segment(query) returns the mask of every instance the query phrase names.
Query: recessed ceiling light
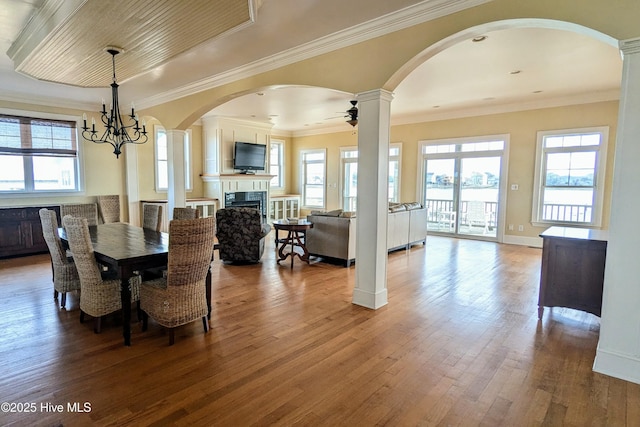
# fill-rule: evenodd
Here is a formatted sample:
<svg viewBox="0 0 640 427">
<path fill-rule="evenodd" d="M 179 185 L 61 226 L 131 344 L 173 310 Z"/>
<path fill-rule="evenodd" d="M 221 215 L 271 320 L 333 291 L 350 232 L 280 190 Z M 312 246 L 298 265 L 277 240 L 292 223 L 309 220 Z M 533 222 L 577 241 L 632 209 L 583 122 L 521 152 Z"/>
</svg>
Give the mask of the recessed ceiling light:
<svg viewBox="0 0 640 427">
<path fill-rule="evenodd" d="M 537 94 L 537 93 L 541 93 L 544 91 L 540 90 L 535 90 L 537 91 L 533 91 L 532 93 Z"/>
<path fill-rule="evenodd" d="M 488 101 L 497 99 L 494 97 L 487 97 L 482 99 L 484 100 L 482 101 Z"/>
<path fill-rule="evenodd" d="M 263 96 L 265 94 L 263 92 L 262 92 L 255 93 L 259 96 Z"/>
<path fill-rule="evenodd" d="M 512 75 L 516 75 L 521 73 L 521 70 L 514 70 L 509 73 Z"/>
<path fill-rule="evenodd" d="M 431 108 L 437 109 L 435 108 L 440 108 L 440 105 L 435 105 Z"/>
<path fill-rule="evenodd" d="M 473 38 L 472 37 L 472 42 L 476 43 L 479 42 L 485 41 L 487 38 L 487 36 L 483 35 L 481 36 L 477 36 Z"/>
</svg>

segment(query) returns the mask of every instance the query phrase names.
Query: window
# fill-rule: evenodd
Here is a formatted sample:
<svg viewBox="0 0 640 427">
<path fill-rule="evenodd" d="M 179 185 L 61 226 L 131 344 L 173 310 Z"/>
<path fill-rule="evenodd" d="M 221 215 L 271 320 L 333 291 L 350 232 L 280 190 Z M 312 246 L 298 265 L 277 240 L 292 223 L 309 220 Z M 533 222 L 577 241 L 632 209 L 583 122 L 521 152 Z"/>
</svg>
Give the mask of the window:
<svg viewBox="0 0 640 427">
<path fill-rule="evenodd" d="M 269 183 L 272 188 L 284 188 L 284 141 L 276 140 L 271 140 L 270 144 L 269 161 L 269 173 L 274 176 Z"/>
<path fill-rule="evenodd" d="M 325 177 L 326 173 L 325 168 L 326 150 L 310 150 L 301 152 L 301 167 L 302 195 L 303 205 L 307 207 L 324 208 L 325 204 Z"/>
<path fill-rule="evenodd" d="M 160 126 L 155 126 L 155 144 L 156 166 L 156 191 L 167 191 L 169 178 L 168 171 L 168 146 L 166 133 L 164 128 Z M 185 134 L 184 154 L 185 162 L 185 187 L 187 191 L 192 191 L 191 174 L 191 170 L 190 166 L 191 160 L 191 150 L 190 146 L 191 130 L 188 130 Z"/>
<path fill-rule="evenodd" d="M 356 148 L 341 148 L 342 180 L 341 179 L 342 185 L 341 191 L 342 197 L 342 209 L 346 211 L 356 211 L 357 197 L 357 182 L 358 160 L 358 152 Z"/>
<path fill-rule="evenodd" d="M 532 218 L 534 225 L 557 224 L 576 224 L 600 226 L 601 219 L 608 127 L 558 131 L 544 131 L 538 133 L 536 165 L 536 186 L 534 194 Z"/>
<path fill-rule="evenodd" d="M 358 152 L 356 147 L 341 147 L 341 153 L 342 175 L 342 208 L 347 211 L 356 211 L 357 187 Z M 389 153 L 388 196 L 389 202 L 399 202 L 400 175 L 401 163 L 401 143 L 391 143 Z"/>
<path fill-rule="evenodd" d="M 48 118 L 39 118 L 0 114 L 0 192 L 21 193 L 66 192 L 71 191 L 76 192 L 80 190 L 79 166 L 77 140 L 77 122 L 73 120 L 67 120 Z"/>
<path fill-rule="evenodd" d="M 399 192 L 400 188 L 401 154 L 401 143 L 390 143 L 389 158 L 388 183 L 388 198 L 389 202 L 400 202 L 400 196 Z"/>
</svg>

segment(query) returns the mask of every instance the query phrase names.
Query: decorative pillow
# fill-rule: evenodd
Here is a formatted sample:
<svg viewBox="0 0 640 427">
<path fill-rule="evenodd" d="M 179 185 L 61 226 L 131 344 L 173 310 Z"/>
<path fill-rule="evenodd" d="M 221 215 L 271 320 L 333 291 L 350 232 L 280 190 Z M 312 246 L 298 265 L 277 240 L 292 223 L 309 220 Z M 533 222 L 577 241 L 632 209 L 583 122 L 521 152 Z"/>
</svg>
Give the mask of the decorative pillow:
<svg viewBox="0 0 640 427">
<path fill-rule="evenodd" d="M 324 213 L 323 215 L 325 216 L 336 217 L 340 216 L 340 214 L 344 211 L 341 209 L 338 209 L 330 211 Z"/>
<path fill-rule="evenodd" d="M 325 211 L 321 210 L 311 210 L 310 215 L 312 215 L 321 216 L 325 214 Z"/>
<path fill-rule="evenodd" d="M 416 202 L 412 202 L 410 203 L 405 203 L 404 206 L 405 206 L 407 210 L 411 210 L 418 209 L 422 208 L 422 205 L 420 203 Z"/>
<path fill-rule="evenodd" d="M 397 204 L 391 205 L 390 203 L 389 208 L 389 212 L 393 213 L 394 212 L 405 211 L 406 209 L 405 205 L 401 204 Z"/>
<path fill-rule="evenodd" d="M 356 217 L 356 212 L 350 211 L 344 211 L 338 216 L 345 218 L 352 218 Z"/>
</svg>

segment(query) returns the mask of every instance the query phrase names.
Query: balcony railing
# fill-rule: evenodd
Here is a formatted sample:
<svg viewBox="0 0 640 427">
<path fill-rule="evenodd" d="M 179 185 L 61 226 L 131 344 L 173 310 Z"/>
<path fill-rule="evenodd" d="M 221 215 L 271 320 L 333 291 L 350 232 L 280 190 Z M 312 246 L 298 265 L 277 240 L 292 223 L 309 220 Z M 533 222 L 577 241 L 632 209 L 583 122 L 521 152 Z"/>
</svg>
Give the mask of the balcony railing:
<svg viewBox="0 0 640 427">
<path fill-rule="evenodd" d="M 472 225 L 467 223 L 468 214 L 468 201 L 461 201 L 461 211 L 455 214 L 454 204 L 452 200 L 433 199 L 427 199 L 426 203 L 427 207 L 428 222 L 437 226 L 434 228 L 441 228 L 442 223 L 446 222 L 447 227 L 452 231 L 454 226 L 457 215 L 460 215 L 461 221 L 461 225 Z M 484 210 L 488 223 L 487 225 L 491 230 L 497 226 L 497 202 L 492 202 L 484 201 Z"/>
<path fill-rule="evenodd" d="M 592 205 L 575 205 L 553 204 L 543 204 L 543 213 L 542 220 L 547 221 L 571 222 L 582 223 L 590 223 L 592 220 Z"/>
<path fill-rule="evenodd" d="M 428 221 L 434 229 L 442 229 L 443 222 L 452 232 L 458 214 L 461 219 L 461 225 L 468 225 L 466 219 L 467 217 L 468 201 L 461 201 L 461 211 L 456 213 L 454 208 L 454 204 L 452 200 L 433 199 L 427 199 L 426 203 L 428 210 Z M 543 207 L 543 220 L 550 221 L 582 223 L 590 223 L 592 220 L 592 206 L 588 205 L 546 204 Z M 484 201 L 484 210 L 487 215 L 488 221 L 488 226 L 492 228 L 497 226 L 497 202 L 492 202 Z"/>
</svg>

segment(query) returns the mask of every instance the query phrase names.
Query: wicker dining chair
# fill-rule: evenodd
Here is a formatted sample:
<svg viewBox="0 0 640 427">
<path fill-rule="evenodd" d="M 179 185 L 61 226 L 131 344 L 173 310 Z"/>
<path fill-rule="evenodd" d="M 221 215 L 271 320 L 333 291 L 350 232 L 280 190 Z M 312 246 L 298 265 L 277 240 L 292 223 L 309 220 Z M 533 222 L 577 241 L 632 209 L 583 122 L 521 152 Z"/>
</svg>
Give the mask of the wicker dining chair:
<svg viewBox="0 0 640 427">
<path fill-rule="evenodd" d="M 173 220 L 195 219 L 199 217 L 199 212 L 197 209 L 188 207 L 173 207 Z"/>
<path fill-rule="evenodd" d="M 66 293 L 80 289 L 80 281 L 74 260 L 68 257 L 60 239 L 58 233 L 58 226 L 57 215 L 55 211 L 42 208 L 38 211 L 41 220 L 42 232 L 50 254 L 51 258 L 53 274 L 54 292 L 54 299 L 57 299 L 60 293 L 60 307 L 66 310 Z"/>
<path fill-rule="evenodd" d="M 68 215 L 75 217 L 79 217 L 86 218 L 89 226 L 94 226 L 98 225 L 98 218 L 97 203 L 82 203 L 80 204 L 60 204 L 60 211 L 61 217 Z"/>
<path fill-rule="evenodd" d="M 157 231 L 161 231 L 162 225 L 162 206 L 153 204 L 145 204 L 143 208 L 143 228 Z"/>
<path fill-rule="evenodd" d="M 97 195 L 98 206 L 103 223 L 112 223 L 121 221 L 120 214 L 120 195 Z"/>
<path fill-rule="evenodd" d="M 169 243 L 167 273 L 165 277 L 142 282 L 140 298 L 143 320 L 143 331 L 147 330 L 149 316 L 159 324 L 169 329 L 169 346 L 174 344 L 174 328 L 202 318 L 205 334 L 209 328 L 207 316 L 208 312 L 205 283 L 213 252 L 215 217 L 208 217 L 188 220 L 172 220 L 169 224 Z"/>
<path fill-rule="evenodd" d="M 122 309 L 121 296 L 121 280 L 111 277 L 102 277 L 107 276 L 111 273 L 102 271 L 95 258 L 86 218 L 67 216 L 63 217 L 63 224 L 65 228 L 68 242 L 77 268 L 81 286 L 80 309 L 80 321 L 83 322 L 85 313 L 94 317 L 94 333 L 100 333 L 102 316 Z M 139 276 L 133 276 L 129 281 L 131 289 L 131 302 L 139 301 L 139 293 L 141 280 Z"/>
</svg>

